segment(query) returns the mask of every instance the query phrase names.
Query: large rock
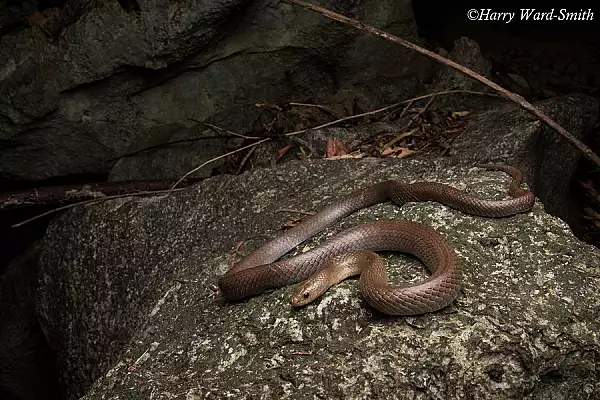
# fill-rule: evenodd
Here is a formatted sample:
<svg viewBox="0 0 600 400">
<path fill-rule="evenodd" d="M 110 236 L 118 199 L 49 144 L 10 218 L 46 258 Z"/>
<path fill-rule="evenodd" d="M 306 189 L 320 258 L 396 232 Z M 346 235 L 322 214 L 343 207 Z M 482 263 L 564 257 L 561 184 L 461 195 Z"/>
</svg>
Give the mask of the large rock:
<svg viewBox="0 0 600 400">
<path fill-rule="evenodd" d="M 580 227 L 582 218 L 580 198 L 572 189 L 572 182 L 580 162 L 582 155 L 572 144 L 527 111 L 512 103 L 484 96 L 459 97 L 450 96 L 441 98 L 443 106 L 453 110 L 471 109 L 475 98 L 479 98 L 478 111 L 471 114 L 464 129 L 449 146 L 448 152 L 457 163 L 472 164 L 476 162 L 508 162 L 519 167 L 529 178 L 531 187 L 544 205 L 547 212 L 564 220 L 572 227 Z M 595 98 L 582 94 L 572 94 L 533 103 L 541 110 L 570 132 L 577 139 L 583 142 L 598 120 L 599 103 Z M 315 149 L 325 149 L 327 139 L 334 137 L 350 144 L 367 142 L 375 136 L 389 132 L 403 132 L 412 117 L 408 116 L 389 123 L 374 123 L 348 127 L 330 127 L 306 132 L 300 136 L 307 145 Z M 255 154 L 258 161 L 268 159 L 263 153 L 273 154 L 284 145 L 280 142 L 271 142 L 271 146 L 262 145 Z M 443 142 L 444 134 L 430 139 Z M 428 154 L 429 158 L 436 158 L 437 154 Z M 262 161 L 263 167 L 270 164 Z"/>
<path fill-rule="evenodd" d="M 430 62 L 425 58 L 380 38 L 369 37 L 340 23 L 328 20 L 315 13 L 285 2 L 234 0 L 206 1 L 145 1 L 129 2 L 72 0 L 29 27 L 4 34 L 0 39 L 0 139 L 0 177 L 15 179 L 41 179 L 59 175 L 109 172 L 118 158 L 150 147 L 163 146 L 163 154 L 149 156 L 178 162 L 172 166 L 171 178 L 179 177 L 190 168 L 188 163 L 198 165 L 226 147 L 224 140 L 202 152 L 202 145 L 181 149 L 168 143 L 181 138 L 202 140 L 204 130 L 197 122 L 210 122 L 238 132 L 253 131 L 272 121 L 263 119 L 263 110 L 255 107 L 255 103 L 323 102 L 339 93 L 352 94 L 361 108 L 368 109 L 409 97 L 422 89 L 421 78 L 428 74 Z M 358 6 L 350 6 L 344 1 L 330 1 L 323 5 L 383 28 L 399 36 L 415 40 L 417 31 L 409 1 L 364 1 Z M 119 167 L 126 171 L 147 163 L 147 153 L 135 155 L 141 159 L 138 164 L 129 157 Z M 119 170 L 114 177 L 134 176 Z"/>
<path fill-rule="evenodd" d="M 60 391 L 53 356 L 47 344 L 43 333 L 39 325 L 35 308 L 35 295 L 37 286 L 38 266 L 38 260 L 40 249 L 39 243 L 35 241 L 24 254 L 13 259 L 7 269 L 0 277 L 0 398 L 8 400 L 32 400 L 45 399 L 52 400 L 59 399 Z"/>
<path fill-rule="evenodd" d="M 170 197 L 118 200 L 71 210 L 51 223 L 42 250 L 38 309 L 44 330 L 58 356 L 63 379 L 71 398 L 87 391 L 86 399 L 163 397 L 210 398 L 481 398 L 591 399 L 600 395 L 597 361 L 600 355 L 599 316 L 600 251 L 577 240 L 563 222 L 546 214 L 539 202 L 530 213 L 502 219 L 489 219 L 470 216 L 436 203 L 408 204 L 400 208 L 387 203 L 356 213 L 299 248 L 311 248 L 339 229 L 372 219 L 404 218 L 430 225 L 442 232 L 457 252 L 465 274 L 464 290 L 452 306 L 436 313 L 406 318 L 384 316 L 374 311 L 360 298 L 355 281 L 344 282 L 331 290 L 320 300 L 304 309 L 292 310 L 288 302 L 291 286 L 238 303 L 228 303 L 213 295 L 212 286 L 228 267 L 237 241 L 244 240 L 243 254 L 249 252 L 273 236 L 296 214 L 281 213 L 277 209 L 318 210 L 342 194 L 387 178 L 405 182 L 424 180 L 443 182 L 485 198 L 505 199 L 509 177 L 503 173 L 416 160 L 362 160 L 290 162 L 275 170 L 262 169 L 242 175 L 213 178 Z M 409 267 L 393 268 L 392 278 L 413 280 L 423 276 L 423 268 L 411 258 L 387 256 L 393 265 L 403 259 Z"/>
<path fill-rule="evenodd" d="M 582 215 L 578 198 L 572 189 L 572 182 L 582 156 L 580 151 L 554 130 L 525 110 L 510 102 L 501 106 L 475 113 L 462 134 L 452 143 L 452 153 L 456 159 L 463 162 L 509 160 L 521 168 L 529 178 L 532 189 L 545 206 L 546 211 L 565 220 L 571 226 L 579 226 Z M 595 98 L 582 94 L 571 94 L 534 103 L 533 104 L 570 132 L 576 140 L 585 142 L 586 136 L 598 122 L 599 103 Z"/>
</svg>

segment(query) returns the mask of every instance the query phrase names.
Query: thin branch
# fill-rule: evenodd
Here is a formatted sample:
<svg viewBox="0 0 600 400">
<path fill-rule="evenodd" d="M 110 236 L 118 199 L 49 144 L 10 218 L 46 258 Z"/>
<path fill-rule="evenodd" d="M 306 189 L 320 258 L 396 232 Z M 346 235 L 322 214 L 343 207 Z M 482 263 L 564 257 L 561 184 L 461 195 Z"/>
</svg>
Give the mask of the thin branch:
<svg viewBox="0 0 600 400">
<path fill-rule="evenodd" d="M 342 118 L 322 125 L 298 131 L 286 133 L 281 135 L 272 135 L 255 143 L 245 146 L 217 157 L 207 161 L 185 174 L 172 188 L 174 188 L 189 175 L 197 171 L 203 167 L 223 158 L 249 148 L 256 146 L 273 138 L 281 137 L 292 136 L 308 132 L 312 130 L 320 129 L 346 121 L 362 117 L 364 116 L 377 114 L 387 110 L 389 110 L 404 104 L 408 104 L 403 111 L 403 113 L 406 111 L 407 107 L 415 101 L 440 95 L 460 93 L 464 93 L 487 96 L 498 97 L 498 95 L 488 93 L 466 90 L 448 90 L 450 91 L 445 91 L 428 94 L 409 99 L 375 110 L 355 115 Z M 312 153 L 313 150 L 311 147 L 307 146 Z M 221 129 L 215 126 L 213 126 L 214 128 Z"/>
<path fill-rule="evenodd" d="M 266 138 L 256 142 L 242 147 L 214 158 L 207 161 L 195 168 L 189 171 L 184 175 L 172 186 L 170 190 L 174 190 L 177 186 L 191 174 L 197 171 L 203 167 L 216 161 L 223 158 L 241 151 L 258 145 L 267 141 L 271 140 L 270 138 Z"/>
<path fill-rule="evenodd" d="M 415 97 L 410 99 L 404 100 L 401 104 L 412 102 L 423 99 L 436 96 L 443 95 L 462 93 L 469 94 L 484 96 L 493 97 L 500 97 L 502 96 L 492 93 L 476 91 L 459 89 L 453 89 L 455 90 L 450 90 L 432 93 Z"/>
<path fill-rule="evenodd" d="M 164 193 L 168 194 L 174 191 L 180 191 L 186 188 L 174 189 L 176 190 L 171 189 L 154 191 L 150 191 L 133 193 L 116 195 L 93 199 L 88 200 L 59 207 L 40 214 L 26 220 L 18 223 L 11 226 L 12 228 L 16 228 L 33 221 L 54 213 L 71 208 L 78 206 L 114 199 L 127 197 L 134 196 L 138 196 L 160 194 Z"/>
<path fill-rule="evenodd" d="M 323 128 L 338 124 L 342 122 L 359 118 L 370 115 L 372 115 L 397 107 L 403 103 L 396 103 L 389 106 L 375 110 L 363 113 L 345 117 L 340 119 L 336 120 L 314 127 L 292 132 L 286 133 L 282 136 L 291 136 L 296 135 Z"/>
<path fill-rule="evenodd" d="M 260 139 L 260 137 L 253 136 L 249 136 L 241 134 L 221 128 L 215 125 L 207 123 L 204 123 L 192 118 L 188 119 L 190 120 L 206 127 L 218 133 L 220 133 L 224 132 L 230 135 L 235 136 L 246 139 Z"/>
<path fill-rule="evenodd" d="M 257 148 L 256 145 L 254 148 L 253 146 L 250 150 L 244 157 L 240 163 L 236 171 L 236 175 L 239 175 L 241 172 L 245 164 Z"/>
<path fill-rule="evenodd" d="M 418 127 L 408 131 L 405 130 L 410 126 L 410 122 L 405 129 L 403 129 L 401 134 L 397 135 L 391 140 L 382 146 L 381 147 L 382 149 L 380 153 L 381 153 L 386 149 L 390 148 L 394 145 L 399 141 L 406 137 L 410 136 L 419 129 Z"/>
<path fill-rule="evenodd" d="M 107 162 L 117 161 L 121 159 L 132 157 L 139 154 L 153 150 L 158 149 L 167 149 L 171 146 L 184 143 L 195 142 L 205 140 L 212 140 L 219 139 L 217 140 L 228 139 L 237 136 L 233 135 L 226 135 L 220 134 L 217 136 L 207 136 L 196 138 L 181 139 L 162 143 L 154 145 L 130 152 L 107 160 Z"/>
<path fill-rule="evenodd" d="M 0 193 L 0 210 L 27 206 L 44 204 L 46 205 L 70 203 L 87 200 L 93 198 L 101 198 L 112 195 L 163 190 L 170 188 L 175 180 L 140 180 L 138 181 L 120 181 L 98 182 L 82 184 L 72 184 L 60 186 L 49 186 L 23 190 Z M 188 180 L 186 184 L 194 183 L 197 180 Z"/>
<path fill-rule="evenodd" d="M 218 136 L 205 136 L 197 138 L 193 138 L 181 139 L 158 144 L 147 147 L 107 160 L 107 162 L 117 161 L 124 158 L 128 158 L 148 151 L 158 149 L 164 149 L 177 144 L 200 141 L 202 140 L 225 139 L 236 137 L 247 139 L 261 139 L 261 137 L 251 136 L 241 134 L 221 128 L 212 124 L 202 122 L 193 118 L 188 118 L 188 120 L 205 127 L 218 134 Z"/>
<path fill-rule="evenodd" d="M 448 91 L 436 92 L 416 97 L 378 109 L 355 115 L 349 116 L 326 123 L 318 126 L 283 134 L 283 136 L 292 136 L 327 127 L 338 124 L 342 122 L 359 118 L 370 115 L 374 115 L 394 108 L 404 104 L 411 103 L 415 101 L 441 95 L 464 93 L 495 97 L 501 97 L 495 94 L 466 90 L 450 90 Z"/>
<path fill-rule="evenodd" d="M 556 131 L 582 152 L 584 156 L 600 167 L 600 158 L 588 147 L 577 139 L 570 133 L 540 110 L 527 101 L 521 96 L 507 90 L 492 81 L 477 73 L 459 64 L 401 38 L 359 21 L 339 14 L 318 6 L 298 0 L 286 0 L 287 2 L 295 4 L 314 11 L 330 19 L 346 24 L 375 36 L 379 36 L 434 59 L 439 62 L 453 68 L 493 89 L 506 99 L 519 105 L 541 120 Z"/>
<path fill-rule="evenodd" d="M 417 119 L 423 115 L 423 114 L 429 107 L 435 98 L 435 95 L 432 95 L 424 107 L 419 111 L 417 115 L 413 117 L 405 129 L 408 129 L 412 123 L 416 121 Z"/>
<path fill-rule="evenodd" d="M 331 116 L 335 118 L 339 118 L 339 117 L 331 108 L 321 105 L 317 104 L 299 103 L 293 102 L 289 102 L 291 103 L 287 103 L 291 106 L 302 107 L 308 107 L 317 108 L 325 112 Z"/>
<path fill-rule="evenodd" d="M 398 117 L 398 119 L 402 119 L 408 110 L 414 103 L 414 101 L 409 101 L 411 102 L 408 102 Z"/>
</svg>

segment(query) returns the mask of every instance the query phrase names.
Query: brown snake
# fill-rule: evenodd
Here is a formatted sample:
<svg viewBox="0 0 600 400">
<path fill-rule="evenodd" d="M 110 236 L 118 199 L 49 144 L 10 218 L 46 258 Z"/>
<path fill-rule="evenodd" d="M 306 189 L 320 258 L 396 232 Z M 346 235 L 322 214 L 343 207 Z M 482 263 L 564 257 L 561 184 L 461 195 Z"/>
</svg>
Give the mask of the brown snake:
<svg viewBox="0 0 600 400">
<path fill-rule="evenodd" d="M 302 305 L 317 297 L 340 279 L 319 271 L 327 264 L 353 263 L 373 265 L 362 272 L 359 282 L 360 291 L 371 306 L 385 313 L 393 315 L 412 315 L 436 311 L 450 304 L 459 294 L 462 276 L 455 253 L 441 234 L 432 228 L 419 223 L 403 220 L 385 220 L 366 223 L 347 229 L 315 249 L 291 258 L 276 261 L 296 246 L 346 216 L 360 209 L 390 200 L 400 206 L 407 202 L 436 201 L 466 213 L 478 216 L 501 218 L 528 211 L 532 208 L 535 198 L 532 192 L 521 188 L 522 174 L 518 169 L 505 165 L 496 164 L 480 166 L 484 168 L 499 170 L 509 173 L 513 178 L 509 188 L 511 199 L 495 201 L 478 199 L 445 184 L 430 182 L 403 184 L 393 181 L 385 181 L 351 193 L 347 195 L 274 238 L 230 268 L 219 280 L 220 291 L 226 299 L 237 300 L 258 294 L 267 290 L 302 281 L 314 275 L 311 283 L 304 283 L 298 287 L 292 299 L 293 305 Z M 386 271 L 379 256 L 370 251 L 394 250 L 413 254 L 425 264 L 432 274 L 427 280 L 412 286 L 389 286 Z"/>
</svg>

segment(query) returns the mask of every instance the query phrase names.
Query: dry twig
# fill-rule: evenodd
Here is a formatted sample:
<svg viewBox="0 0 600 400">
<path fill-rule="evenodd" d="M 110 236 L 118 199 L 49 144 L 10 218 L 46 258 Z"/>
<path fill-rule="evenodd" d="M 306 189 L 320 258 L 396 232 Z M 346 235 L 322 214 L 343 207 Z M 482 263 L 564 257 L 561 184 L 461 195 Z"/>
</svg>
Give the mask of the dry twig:
<svg viewBox="0 0 600 400">
<path fill-rule="evenodd" d="M 88 204 L 109 200 L 133 196 L 138 196 L 160 194 L 164 193 L 169 194 L 173 191 L 172 187 L 171 189 L 163 190 L 140 192 L 108 196 L 88 200 L 59 207 L 37 215 L 24 221 L 18 223 L 11 226 L 13 228 L 19 227 L 23 225 L 51 214 L 64 210 L 78 206 Z M 174 190 L 177 191 L 184 190 L 184 188 Z"/>
<path fill-rule="evenodd" d="M 206 123 L 204 123 L 192 118 L 190 118 L 190 120 L 206 127 L 218 133 L 220 133 L 224 132 L 230 135 L 235 136 L 246 139 L 262 139 L 259 137 L 253 136 L 249 136 L 241 134 L 224 129 L 212 124 Z"/>
<path fill-rule="evenodd" d="M 322 105 L 316 104 L 299 103 L 293 102 L 289 102 L 291 103 L 287 103 L 291 106 L 304 107 L 308 107 L 317 108 L 336 118 L 340 118 L 336 115 L 335 111 L 328 107 Z"/>
<path fill-rule="evenodd" d="M 240 174 L 244 166 L 248 160 L 252 155 L 256 149 L 257 147 L 255 146 L 251 148 L 250 148 L 249 152 L 244 156 L 242 160 L 238 166 L 237 171 L 236 169 L 236 174 Z"/>
<path fill-rule="evenodd" d="M 450 94 L 463 93 L 486 96 L 498 97 L 498 95 L 476 91 L 464 90 L 448 90 L 419 96 L 378 109 L 355 115 L 342 118 L 314 127 L 292 132 L 282 134 L 281 137 L 288 137 L 331 126 L 347 121 L 370 115 L 374 115 L 386 111 L 394 109 L 394 108 L 404 104 L 408 104 L 404 109 L 402 113 L 404 113 L 408 107 L 416 101 L 441 95 L 446 95 Z M 177 182 L 172 188 L 177 187 L 181 181 L 191 174 L 197 171 L 203 167 L 225 157 L 255 146 L 270 140 L 276 136 L 270 136 L 259 141 L 240 148 L 209 160 L 190 171 L 189 171 L 182 177 Z M 311 153 L 312 155 L 312 149 L 308 146 Z M 217 128 L 224 131 L 226 130 L 219 128 Z"/>
<path fill-rule="evenodd" d="M 556 131 L 582 152 L 585 157 L 600 167 L 600 158 L 587 146 L 578 140 L 570 133 L 540 110 L 527 101 L 522 97 L 505 89 L 492 81 L 477 73 L 453 61 L 443 57 L 438 54 L 423 48 L 406 40 L 354 19 L 350 18 L 315 5 L 298 0 L 286 0 L 287 2 L 295 4 L 314 11 L 330 19 L 346 24 L 375 36 L 379 36 L 434 59 L 439 62 L 448 66 L 474 79 L 495 90 L 503 97 L 521 106 Z"/>
<path fill-rule="evenodd" d="M 270 138 L 266 138 L 256 142 L 242 147 L 224 154 L 214 158 L 207 161 L 195 168 L 189 171 L 183 176 L 172 186 L 170 190 L 174 190 L 177 186 L 191 174 L 197 171 L 203 167 L 213 162 L 246 149 L 251 148 L 267 141 L 271 140 Z"/>
<path fill-rule="evenodd" d="M 497 95 L 488 93 L 466 90 L 448 90 L 450 91 L 437 92 L 416 97 L 378 109 L 342 118 L 318 126 L 283 134 L 283 136 L 292 136 L 327 127 L 351 120 L 366 116 L 378 114 L 395 108 L 404 104 L 411 104 L 418 100 L 424 99 L 441 95 L 463 93 L 496 97 L 500 97 Z M 403 111 L 404 114 L 408 106 Z"/>
<path fill-rule="evenodd" d="M 52 186 L 29 189 L 0 193 L 0 210 L 36 205 L 61 205 L 83 201 L 94 198 L 102 198 L 115 195 L 162 190 L 170 188 L 175 180 L 142 180 L 140 181 L 119 181 L 99 182 L 83 184 L 72 184 L 60 186 Z M 197 180 L 187 180 L 186 185 L 194 182 Z"/>
</svg>

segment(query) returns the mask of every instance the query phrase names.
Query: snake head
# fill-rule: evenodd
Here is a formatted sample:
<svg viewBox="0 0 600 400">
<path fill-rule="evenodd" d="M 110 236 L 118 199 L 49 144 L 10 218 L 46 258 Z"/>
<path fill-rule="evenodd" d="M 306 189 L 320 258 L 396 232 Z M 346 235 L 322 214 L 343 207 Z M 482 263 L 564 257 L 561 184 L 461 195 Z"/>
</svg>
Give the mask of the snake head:
<svg viewBox="0 0 600 400">
<path fill-rule="evenodd" d="M 291 297 L 290 301 L 293 307 L 301 307 L 306 305 L 313 301 L 322 295 L 328 288 L 328 286 L 324 286 L 322 280 L 317 276 L 308 279 L 299 284 L 294 291 Z"/>
</svg>

